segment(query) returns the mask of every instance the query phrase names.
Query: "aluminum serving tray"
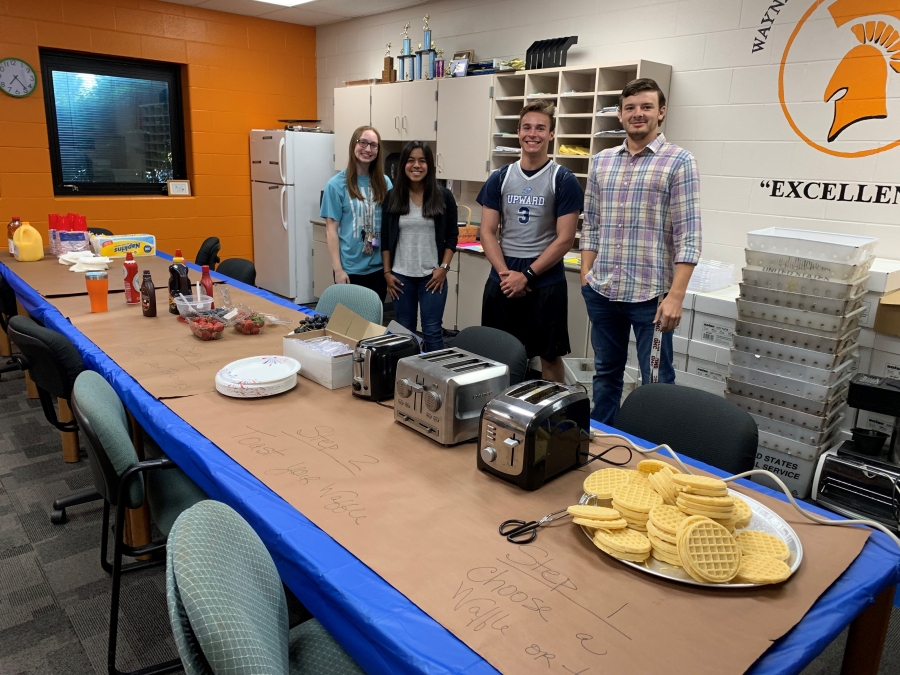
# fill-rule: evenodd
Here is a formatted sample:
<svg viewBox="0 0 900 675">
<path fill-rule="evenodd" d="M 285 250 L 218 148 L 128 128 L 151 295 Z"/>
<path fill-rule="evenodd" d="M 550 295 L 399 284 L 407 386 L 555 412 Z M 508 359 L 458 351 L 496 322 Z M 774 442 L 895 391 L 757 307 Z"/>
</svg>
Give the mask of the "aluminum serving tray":
<svg viewBox="0 0 900 675">
<path fill-rule="evenodd" d="M 819 401 L 799 396 L 788 394 L 781 391 L 746 382 L 742 382 L 729 377 L 726 381 L 728 391 L 766 403 L 806 414 L 820 416 L 827 416 L 835 407 L 840 405 L 846 400 L 848 391 L 847 385 L 850 375 L 833 387 L 830 397 Z"/>
<path fill-rule="evenodd" d="M 803 549 L 798 535 L 788 523 L 772 510 L 745 494 L 729 489 L 729 493 L 744 500 L 750 508 L 753 514 L 750 522 L 743 530 L 754 530 L 769 533 L 783 540 L 791 553 L 786 563 L 790 567 L 791 575 L 799 568 L 803 557 Z M 657 560 L 651 556 L 643 563 L 614 559 L 623 564 L 650 575 L 680 583 L 708 588 L 725 589 L 761 587 L 761 584 L 724 583 L 720 584 L 697 582 L 681 568 Z M 598 500 L 592 495 L 584 494 L 579 504 L 595 503 L 608 506 L 611 500 Z M 582 530 L 589 539 L 594 540 L 590 529 L 582 526 Z M 599 554 L 606 554 L 598 549 Z"/>
<path fill-rule="evenodd" d="M 749 366 L 748 362 L 742 363 L 735 359 L 737 354 L 742 354 L 747 358 L 753 359 L 760 358 L 763 367 L 767 367 L 763 359 L 779 362 L 770 366 L 775 370 L 783 363 L 787 363 L 795 373 L 805 372 L 803 377 L 807 377 L 805 371 L 793 370 L 797 368 L 806 368 L 818 370 L 833 371 L 845 363 L 853 359 L 855 355 L 856 343 L 849 343 L 836 353 L 827 353 L 741 335 L 733 335 L 732 361 L 740 365 Z M 815 381 L 816 374 L 812 373 L 809 381 Z M 750 362 L 755 365 L 757 361 Z"/>
<path fill-rule="evenodd" d="M 874 257 L 874 251 L 879 239 L 873 237 L 787 228 L 773 227 L 747 233 L 748 248 L 752 250 L 804 258 L 812 260 L 855 265 Z"/>
<path fill-rule="evenodd" d="M 763 272 L 794 276 L 806 279 L 852 283 L 867 275 L 874 259 L 873 257 L 859 264 L 849 264 L 811 260 L 801 257 L 745 249 L 745 259 L 750 268 Z"/>
<path fill-rule="evenodd" d="M 835 337 L 857 327 L 866 308 L 860 307 L 845 315 L 835 315 L 784 307 L 738 299 L 737 304 L 738 315 L 741 319 L 775 327 L 783 327 L 826 337 Z"/>
<path fill-rule="evenodd" d="M 738 320 L 735 327 L 735 334 L 744 337 L 773 342 L 829 354 L 838 354 L 847 345 L 854 343 L 861 329 L 857 327 L 848 331 L 839 337 L 826 337 L 801 331 L 775 327 L 762 324 Z"/>
<path fill-rule="evenodd" d="M 849 283 L 841 281 L 829 281 L 773 272 L 768 272 L 752 267 L 744 267 L 742 271 L 743 282 L 751 286 L 807 296 L 814 296 L 827 299 L 842 300 L 853 296 L 866 286 L 869 276 L 867 275 Z"/>
<path fill-rule="evenodd" d="M 844 410 L 845 404 L 838 405 L 825 416 L 811 414 L 772 404 L 750 397 L 734 393 L 726 389 L 724 393 L 725 398 L 731 401 L 752 414 L 804 428 L 809 431 L 822 431 L 831 426 L 836 416 Z"/>
<path fill-rule="evenodd" d="M 783 308 L 819 313 L 840 317 L 858 308 L 866 292 L 865 288 L 858 289 L 856 293 L 841 299 L 820 297 L 797 292 L 792 292 L 762 287 L 740 283 L 740 297 L 744 300 L 755 303 L 761 303 Z"/>
<path fill-rule="evenodd" d="M 808 445 L 816 446 L 821 445 L 831 438 L 842 423 L 845 415 L 841 413 L 829 418 L 830 422 L 827 427 L 822 430 L 814 431 L 790 423 L 776 420 L 750 412 L 751 416 L 757 424 L 758 432 L 766 432 Z"/>
<path fill-rule="evenodd" d="M 767 357 L 733 348 L 730 355 L 731 366 L 736 369 L 733 376 L 737 379 L 758 383 L 762 385 L 800 395 L 805 395 L 803 385 L 812 385 L 820 387 L 828 387 L 853 370 L 853 347 L 847 347 L 850 357 L 832 369 L 813 367 L 794 362 Z M 814 389 L 809 397 L 816 397 Z"/>
<path fill-rule="evenodd" d="M 839 375 L 838 379 L 826 385 L 810 383 L 804 380 L 794 379 L 770 372 L 753 368 L 745 368 L 732 362 L 729 367 L 729 377 L 734 381 L 752 386 L 761 387 L 771 390 L 813 401 L 827 401 L 841 388 L 846 385 L 852 375 L 851 367 L 854 362 L 848 361 L 835 371 L 821 371 L 829 372 Z"/>
</svg>

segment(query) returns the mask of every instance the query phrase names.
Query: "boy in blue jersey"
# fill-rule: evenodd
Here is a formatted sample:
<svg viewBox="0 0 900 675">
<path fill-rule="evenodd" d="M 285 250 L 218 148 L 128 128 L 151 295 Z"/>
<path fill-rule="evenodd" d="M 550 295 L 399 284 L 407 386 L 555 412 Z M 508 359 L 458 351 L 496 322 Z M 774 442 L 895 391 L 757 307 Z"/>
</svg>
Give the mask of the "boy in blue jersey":
<svg viewBox="0 0 900 675">
<path fill-rule="evenodd" d="M 483 292 L 482 325 L 506 331 L 517 337 L 525 346 L 529 358 L 540 356 L 544 380 L 564 381 L 562 357 L 570 352 L 567 324 L 567 287 L 562 259 L 574 244 L 578 216 L 583 207 L 584 192 L 572 172 L 549 159 L 549 146 L 555 135 L 555 107 L 547 101 L 537 101 L 524 107 L 520 113 L 518 132 L 522 153 L 520 160 L 493 172 L 484 185 L 476 200 L 482 207 L 480 234 L 484 251 L 493 268 Z"/>
</svg>

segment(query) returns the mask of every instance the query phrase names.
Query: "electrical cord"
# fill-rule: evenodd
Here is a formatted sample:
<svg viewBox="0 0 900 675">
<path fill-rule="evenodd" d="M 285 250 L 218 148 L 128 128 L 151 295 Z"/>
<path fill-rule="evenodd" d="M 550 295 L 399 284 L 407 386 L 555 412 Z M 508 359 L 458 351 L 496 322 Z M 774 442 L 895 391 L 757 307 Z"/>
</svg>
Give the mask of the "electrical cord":
<svg viewBox="0 0 900 675">
<path fill-rule="evenodd" d="M 590 459 L 583 463 L 576 466 L 575 468 L 581 468 L 588 465 L 594 461 L 601 460 L 613 466 L 625 466 L 633 459 L 633 452 L 631 447 L 622 444 L 618 444 L 610 447 L 599 454 L 585 453 Z M 604 458 L 606 454 L 617 448 L 622 448 L 627 450 L 629 454 L 628 459 L 621 462 L 614 462 L 611 460 Z"/>
<path fill-rule="evenodd" d="M 830 520 L 813 514 L 800 507 L 787 487 L 778 476 L 769 471 L 758 469 L 754 469 L 743 473 L 720 479 L 726 482 L 737 480 L 752 475 L 765 475 L 773 479 L 788 499 L 790 504 L 804 517 L 818 524 L 845 527 L 857 525 L 864 525 L 883 532 L 900 548 L 900 539 L 882 524 L 874 521 L 862 519 Z M 667 451 L 683 470 L 687 474 L 693 474 L 668 445 L 663 444 L 649 449 L 645 449 L 635 446 L 631 440 L 621 434 L 609 434 L 592 431 L 591 438 L 618 439 L 625 441 L 627 447 L 644 455 L 653 454 L 663 450 Z M 621 445 L 614 445 L 605 452 L 617 447 L 624 447 Z M 601 453 L 600 457 L 606 453 Z"/>
<path fill-rule="evenodd" d="M 375 401 L 377 404 L 383 407 L 393 410 L 394 408 L 394 406 L 383 403 L 380 401 Z"/>
</svg>

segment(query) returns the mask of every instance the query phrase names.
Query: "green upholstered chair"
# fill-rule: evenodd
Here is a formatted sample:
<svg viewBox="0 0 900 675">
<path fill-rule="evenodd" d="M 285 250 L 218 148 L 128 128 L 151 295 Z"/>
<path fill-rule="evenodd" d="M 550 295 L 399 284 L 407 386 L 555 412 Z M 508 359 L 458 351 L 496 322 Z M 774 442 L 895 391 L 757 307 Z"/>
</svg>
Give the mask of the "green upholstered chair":
<svg viewBox="0 0 900 675">
<path fill-rule="evenodd" d="M 342 304 L 357 314 L 369 321 L 378 324 L 382 324 L 383 314 L 383 299 L 378 297 L 377 293 L 365 287 L 352 284 L 335 284 L 326 288 L 315 307 L 316 312 L 330 316 L 338 304 Z"/>
<path fill-rule="evenodd" d="M 160 554 L 166 547 L 165 540 L 138 547 L 127 546 L 123 540 L 126 508 L 139 508 L 143 503 L 146 495 L 152 519 L 166 536 L 180 512 L 208 497 L 167 457 L 140 461 L 134 448 L 125 409 L 115 392 L 102 376 L 92 371 L 83 371 L 75 380 L 72 397 L 72 410 L 80 428 L 86 437 L 90 467 L 95 487 L 104 500 L 101 548 L 101 564 L 112 576 L 108 656 L 109 675 L 121 675 L 116 666 L 116 650 L 121 577 L 122 573 L 162 564 L 165 560 Z M 174 660 L 139 671 L 140 675 L 158 675 L 181 669 L 180 661 Z M 114 545 L 113 559 L 111 565 L 106 559 L 111 508 L 115 508 Z M 125 555 L 133 557 L 151 556 L 149 560 L 122 565 Z"/>
<path fill-rule="evenodd" d="M 230 507 L 208 499 L 184 511 L 175 522 L 168 539 L 166 580 L 169 613 L 176 644 L 187 675 L 356 675 L 364 673 L 317 620 L 311 619 L 289 630 L 287 605 L 278 572 L 263 543 L 246 521 Z"/>
</svg>

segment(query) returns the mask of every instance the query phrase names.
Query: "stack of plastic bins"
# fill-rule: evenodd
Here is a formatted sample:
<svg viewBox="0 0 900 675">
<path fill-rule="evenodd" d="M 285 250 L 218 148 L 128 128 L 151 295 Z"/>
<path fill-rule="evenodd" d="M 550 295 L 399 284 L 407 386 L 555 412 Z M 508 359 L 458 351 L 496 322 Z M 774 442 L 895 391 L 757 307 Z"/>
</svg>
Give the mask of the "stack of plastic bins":
<svg viewBox="0 0 900 675">
<path fill-rule="evenodd" d="M 759 438 L 756 466 L 778 475 L 798 499 L 808 497 L 818 457 L 836 443 L 837 434 L 846 410 L 847 390 L 857 352 L 858 325 L 864 310 L 861 306 L 877 239 L 858 236 L 777 228 L 748 232 L 748 244 L 737 306 L 738 311 L 725 397 L 750 412 L 758 426 Z M 771 484 L 764 476 L 759 482 Z"/>
</svg>

